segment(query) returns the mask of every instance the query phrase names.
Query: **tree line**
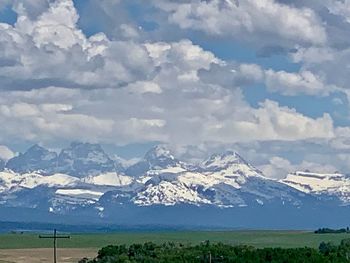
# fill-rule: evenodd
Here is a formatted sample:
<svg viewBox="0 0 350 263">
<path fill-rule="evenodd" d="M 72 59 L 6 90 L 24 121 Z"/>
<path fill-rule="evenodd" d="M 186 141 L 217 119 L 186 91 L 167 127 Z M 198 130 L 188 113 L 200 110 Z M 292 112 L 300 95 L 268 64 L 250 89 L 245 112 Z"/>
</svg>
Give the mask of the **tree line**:
<svg viewBox="0 0 350 263">
<path fill-rule="evenodd" d="M 338 233 L 350 233 L 350 231 L 349 227 L 345 228 L 337 229 L 324 228 L 320 228 L 315 231 L 314 232 L 314 233 L 318 234 L 322 234 L 333 233 L 331 234 Z"/>
<path fill-rule="evenodd" d="M 205 263 L 209 262 L 216 263 L 261 263 L 265 262 L 282 263 L 341 263 L 350 262 L 350 239 L 345 239 L 338 245 L 322 242 L 318 249 L 306 247 L 302 248 L 255 248 L 251 246 L 242 245 L 236 246 L 220 243 L 211 243 L 207 241 L 197 245 L 188 245 L 178 244 L 170 242 L 159 245 L 149 242 L 142 244 L 134 244 L 129 246 L 123 245 L 112 245 L 102 248 L 94 260 L 83 259 L 78 263 L 174 263 Z"/>
</svg>

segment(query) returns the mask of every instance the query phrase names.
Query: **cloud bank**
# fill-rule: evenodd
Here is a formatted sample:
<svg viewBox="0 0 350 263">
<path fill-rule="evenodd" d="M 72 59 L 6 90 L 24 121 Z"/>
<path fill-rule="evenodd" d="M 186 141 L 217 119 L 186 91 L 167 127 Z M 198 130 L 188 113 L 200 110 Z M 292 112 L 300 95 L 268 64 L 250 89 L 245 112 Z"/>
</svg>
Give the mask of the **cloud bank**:
<svg viewBox="0 0 350 263">
<path fill-rule="evenodd" d="M 257 145 L 268 142 L 269 147 L 277 142 L 291 144 L 305 142 L 303 152 L 305 159 L 313 154 L 311 145 L 317 140 L 324 148 L 337 151 L 338 160 L 348 160 L 348 131 L 350 124 L 346 116 L 349 78 L 348 69 L 350 42 L 346 37 L 338 36 L 350 30 L 348 1 L 326 1 L 322 4 L 312 1 L 244 1 L 219 0 L 203 1 L 150 1 L 151 9 L 131 0 L 128 5 L 123 1 L 87 1 L 85 12 L 78 8 L 72 0 L 38 1 L 23 1 L 3 2 L 11 6 L 18 16 L 15 24 L 0 23 L 0 121 L 4 124 L 0 128 L 0 144 L 7 145 L 14 141 L 25 144 L 39 142 L 52 145 L 73 140 L 80 140 L 117 145 L 155 142 L 168 143 L 185 154 L 211 151 L 212 145 L 239 147 L 239 143 L 250 145 L 256 153 L 250 156 L 255 160 L 261 155 L 261 166 L 270 175 L 276 177 L 286 170 L 301 167 L 321 167 L 322 161 L 295 160 L 290 156 L 281 157 L 282 152 L 263 152 Z M 218 43 L 226 41 L 246 46 L 257 53 L 256 60 L 232 59 L 202 46 L 197 38 Z M 307 107 L 292 103 L 292 98 L 319 100 L 328 98 L 331 104 L 336 101 L 341 112 L 321 109 L 311 115 Z M 95 19 L 104 30 L 88 34 L 82 23 L 91 24 L 95 17 L 90 18 L 92 5 L 104 15 Z M 272 63 L 273 67 L 260 63 L 259 52 L 272 49 L 272 58 L 265 58 Z M 0 158 L 8 158 L 13 154 L 6 148 L 0 148 Z M 285 61 L 273 64 L 275 53 L 280 50 Z M 148 11 L 137 17 L 132 13 L 138 9 Z M 330 161 L 322 166 L 326 170 L 335 167 Z M 113 18 L 114 10 L 122 15 Z M 242 52 L 233 48 L 231 54 Z M 247 94 L 254 97 L 255 104 Z"/>
</svg>

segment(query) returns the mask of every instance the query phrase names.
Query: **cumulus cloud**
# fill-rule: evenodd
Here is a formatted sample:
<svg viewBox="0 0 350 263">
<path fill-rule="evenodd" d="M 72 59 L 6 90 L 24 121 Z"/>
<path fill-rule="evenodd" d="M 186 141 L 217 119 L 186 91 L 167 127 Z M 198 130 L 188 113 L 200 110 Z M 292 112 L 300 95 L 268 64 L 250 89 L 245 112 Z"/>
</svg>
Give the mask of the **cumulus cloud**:
<svg viewBox="0 0 350 263">
<path fill-rule="evenodd" d="M 296 73 L 292 73 L 284 71 L 280 71 L 266 70 L 266 78 L 265 82 L 268 89 L 274 92 L 278 92 L 284 95 L 294 95 L 303 94 L 321 96 L 327 96 L 331 92 L 337 90 L 336 87 L 332 86 L 326 85 L 324 80 L 318 76 L 309 71 L 303 71 Z"/>
<path fill-rule="evenodd" d="M 199 76 L 201 80 L 207 83 L 219 85 L 223 87 L 229 88 L 233 88 L 238 86 L 243 87 L 249 86 L 258 83 L 263 83 L 265 76 L 264 70 L 258 65 L 254 64 L 242 64 L 230 62 L 231 63 L 224 62 L 220 63 L 211 64 L 209 69 L 204 69 L 199 71 Z"/>
<path fill-rule="evenodd" d="M 322 117 L 315 119 L 310 118 L 298 113 L 295 109 L 291 109 L 287 107 L 281 107 L 275 102 L 267 100 L 261 104 L 260 108 L 253 110 L 253 122 L 246 122 L 239 123 L 240 127 L 243 128 L 243 134 L 249 135 L 254 133 L 261 140 L 279 140 L 283 139 L 288 140 L 297 140 L 309 138 L 330 138 L 334 137 L 333 120 L 328 114 L 324 114 Z"/>
<path fill-rule="evenodd" d="M 153 4 L 168 14 L 168 20 L 183 29 L 191 29 L 203 31 L 208 34 L 227 37 L 228 36 L 238 39 L 242 38 L 246 40 L 251 39 L 273 43 L 279 42 L 288 45 L 287 42 L 306 44 L 324 44 L 327 39 L 326 31 L 317 15 L 310 8 L 301 8 L 299 9 L 279 3 L 273 0 L 254 1 L 256 0 L 236 1 L 240 4 L 232 4 L 232 1 L 215 0 L 207 1 L 154 1 Z"/>
<path fill-rule="evenodd" d="M 187 40 L 172 42 L 135 42 L 128 40 L 110 40 L 103 32 L 87 38 L 77 26 L 78 14 L 71 0 L 59 0 L 51 3 L 48 9 L 34 18 L 22 14 L 14 27 L 2 23 L 0 32 L 4 37 L 0 42 L 3 46 L 2 53 L 14 63 L 0 68 L 0 76 L 11 82 L 2 86 L 13 91 L 3 91 L 0 110 L 0 120 L 8 124 L 2 129 L 2 137 L 19 138 L 26 140 L 82 139 L 122 144 L 134 142 L 155 141 L 182 143 L 213 141 L 227 142 L 259 140 L 296 140 L 308 138 L 328 138 L 333 136 L 333 121 L 326 113 L 322 118 L 314 119 L 303 115 L 292 109 L 280 106 L 275 102 L 267 100 L 257 108 L 252 108 L 245 100 L 237 84 L 242 83 L 263 81 L 266 73 L 256 64 L 237 64 L 234 69 L 230 69 L 231 65 L 217 58 L 214 54 Z M 219 74 L 221 68 L 230 72 L 236 80 L 228 90 L 223 82 L 207 81 L 215 79 L 214 75 Z M 40 81 L 48 82 L 52 86 L 47 88 L 39 85 Z M 14 82 L 22 80 L 21 85 L 13 87 Z M 208 73 L 207 80 L 203 76 L 204 71 Z M 277 4 L 275 8 L 287 8 Z M 63 88 L 53 86 L 62 83 Z M 212 68 L 217 69 L 213 75 Z M 219 5 L 214 1 L 211 5 Z"/>
<path fill-rule="evenodd" d="M 149 21 L 156 20 L 165 30 L 170 23 L 184 31 L 202 31 L 210 39 L 228 39 L 252 44 L 257 49 L 271 45 L 290 51 L 291 60 L 300 64 L 300 70 L 296 71 L 269 69 L 251 62 L 226 61 L 192 41 L 183 37 L 172 36 L 175 40 L 154 40 L 151 34 L 147 36 L 141 27 L 124 17 L 123 1 L 87 1 L 88 8 L 100 8 L 109 20 L 110 30 L 88 36 L 77 25 L 87 20 L 76 9 L 72 0 L 40 1 L 15 1 L 12 5 L 19 17 L 15 25 L 0 24 L 0 121 L 7 124 L 0 127 L 0 142 L 5 145 L 7 141 L 29 142 L 48 142 L 82 140 L 122 145 L 130 143 L 157 142 L 170 143 L 176 150 L 194 158 L 206 155 L 210 149 L 222 150 L 228 147 L 236 149 L 259 166 L 270 176 L 275 178 L 295 169 L 309 168 L 322 171 L 340 166 L 348 154 L 348 127 L 337 127 L 329 113 L 320 113 L 317 118 L 300 113 L 297 109 L 264 96 L 253 107 L 245 97 L 244 89 L 248 86 L 266 85 L 267 91 L 285 96 L 326 96 L 335 91 L 347 88 L 348 76 L 347 63 L 349 59 L 348 48 L 337 48 L 328 43 L 334 43 L 329 25 L 322 22 L 324 18 L 318 9 L 298 3 L 294 6 L 272 0 L 252 1 L 153 1 L 158 16 L 148 17 Z M 279 155 L 299 149 L 305 160 L 291 161 L 289 157 Z M 326 148 L 335 154 L 330 161 L 323 152 Z M 11 154 L 0 147 L 0 153 L 9 158 Z M 114 14 L 117 9 L 123 13 L 120 17 Z"/>
<path fill-rule="evenodd" d="M 0 45 L 1 49 L 0 70 L 0 82 L 5 89 L 30 89 L 44 87 L 50 85 L 64 85 L 70 87 L 118 87 L 139 79 L 146 79 L 147 75 L 151 74 L 154 67 L 145 46 L 142 44 L 131 41 L 111 41 L 102 33 L 87 38 L 77 26 L 77 22 L 79 17 L 71 0 L 61 0 L 52 2 L 49 8 L 34 19 L 22 13 L 14 26 L 6 24 L 0 24 Z"/>
<path fill-rule="evenodd" d="M 327 0 L 323 1 L 311 0 L 309 1 L 301 0 L 295 1 L 282 1 L 290 6 L 295 6 L 299 8 L 311 8 L 318 16 L 322 21 L 328 37 L 324 45 L 312 45 L 307 47 L 300 45 L 296 46 L 294 50 L 290 54 L 292 61 L 301 65 L 302 71 L 306 72 L 310 72 L 315 76 L 321 77 L 324 83 L 328 83 L 329 86 L 335 86 L 345 92 L 349 89 L 348 83 L 349 83 L 348 65 L 350 45 L 350 41 L 348 37 L 350 32 L 349 13 L 350 2 L 346 0 L 345 1 L 337 0 Z"/>
<path fill-rule="evenodd" d="M 271 69 L 265 70 L 260 66 L 256 64 L 254 64 L 220 63 L 222 64 L 212 64 L 209 70 L 201 70 L 199 76 L 203 81 L 214 84 L 219 84 L 224 87 L 230 88 L 238 86 L 243 87 L 248 87 L 257 84 L 265 84 L 269 92 L 279 93 L 285 96 L 310 95 L 315 96 L 326 96 L 341 89 L 335 85 L 327 83 L 326 79 L 307 70 L 301 70 L 298 72 L 276 71 Z"/>
<path fill-rule="evenodd" d="M 259 168 L 263 173 L 271 178 L 277 179 L 281 179 L 285 178 L 287 174 L 297 171 L 305 171 L 307 170 L 320 173 L 332 173 L 337 171 L 337 168 L 332 165 L 303 161 L 297 164 L 292 164 L 289 160 L 276 156 L 275 156 L 270 159 L 268 164 L 260 166 Z"/>
<path fill-rule="evenodd" d="M 350 57 L 350 46 L 345 48 L 341 49 L 330 48 L 330 47 L 320 49 L 320 48 L 317 49 L 313 48 L 301 49 L 296 53 L 292 56 L 295 62 L 302 63 L 303 67 L 303 70 L 313 72 L 314 75 L 321 75 L 325 83 L 330 83 L 345 92 L 350 88 L 348 84 L 350 79 L 348 72 L 349 68 L 348 65 L 348 61 Z"/>
<path fill-rule="evenodd" d="M 113 121 L 105 120 L 91 116 L 77 113 L 71 113 L 72 105 L 56 104 L 40 104 L 16 103 L 11 105 L 0 105 L 0 118 L 2 123 L 7 123 L 7 125 L 1 128 L 2 133 L 2 137 L 9 138 L 19 138 L 23 140 L 35 141 L 51 139 L 55 137 L 62 138 L 66 137 L 71 138 L 77 137 L 78 133 L 84 139 L 89 140 L 93 140 L 111 131 L 113 127 Z"/>
<path fill-rule="evenodd" d="M 74 6 L 72 1 L 61 0 L 52 3 L 48 9 L 38 17 L 32 20 L 25 14 L 19 16 L 15 26 L 18 31 L 29 36 L 31 36 L 37 47 L 51 43 L 61 48 L 65 49 L 71 47 L 76 44 L 85 45 L 85 37 L 80 30 L 75 27 L 79 17 Z"/>
</svg>

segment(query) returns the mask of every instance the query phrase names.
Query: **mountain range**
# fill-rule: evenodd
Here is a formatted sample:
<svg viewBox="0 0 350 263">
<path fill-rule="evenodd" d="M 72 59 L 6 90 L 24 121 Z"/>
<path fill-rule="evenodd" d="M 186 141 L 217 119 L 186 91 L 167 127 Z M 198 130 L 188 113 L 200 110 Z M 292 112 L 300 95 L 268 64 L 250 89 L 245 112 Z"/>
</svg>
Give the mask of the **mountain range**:
<svg viewBox="0 0 350 263">
<path fill-rule="evenodd" d="M 269 179 L 260 171 L 243 159 L 237 152 L 229 151 L 213 155 L 203 162 L 194 164 L 177 159 L 166 146 L 160 145 L 154 147 L 147 152 L 142 160 L 125 168 L 121 162 L 111 157 L 97 144 L 76 142 L 57 153 L 35 144 L 25 152 L 7 161 L 0 161 L 0 220 L 13 220 L 19 216 L 24 221 L 42 221 L 63 220 L 70 222 L 100 223 L 181 225 L 243 227 L 281 227 L 285 228 L 296 227 L 303 228 L 330 225 L 342 225 L 350 214 L 350 178 L 346 175 L 338 173 L 330 174 L 320 174 L 307 171 L 291 173 L 282 180 Z"/>
</svg>

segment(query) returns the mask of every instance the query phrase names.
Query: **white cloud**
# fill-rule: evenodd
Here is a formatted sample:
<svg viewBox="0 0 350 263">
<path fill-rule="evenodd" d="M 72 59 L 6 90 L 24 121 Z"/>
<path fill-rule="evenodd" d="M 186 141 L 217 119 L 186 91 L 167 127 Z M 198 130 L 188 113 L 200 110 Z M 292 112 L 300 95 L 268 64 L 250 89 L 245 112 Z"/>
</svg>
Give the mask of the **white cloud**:
<svg viewBox="0 0 350 263">
<path fill-rule="evenodd" d="M 228 88 L 237 87 L 235 86 L 248 87 L 257 84 L 265 84 L 269 92 L 279 93 L 286 96 L 308 95 L 317 96 L 326 96 L 332 93 L 340 90 L 340 88 L 334 85 L 327 84 L 325 77 L 314 74 L 310 71 L 301 69 L 299 72 L 287 72 L 282 70 L 276 71 L 271 69 L 265 70 L 260 66 L 256 64 L 238 64 L 221 62 L 223 63 L 212 63 L 209 70 L 201 70 L 199 77 L 204 81 L 213 84 L 217 84 Z"/>
<path fill-rule="evenodd" d="M 277 156 L 273 156 L 269 161 L 269 163 L 261 166 L 259 168 L 265 175 L 271 178 L 278 179 L 282 179 L 286 177 L 290 173 L 298 171 L 304 171 L 309 170 L 318 173 L 332 173 L 338 170 L 334 166 L 327 164 L 316 163 L 304 161 L 297 164 L 293 164 L 288 160 Z"/>
<path fill-rule="evenodd" d="M 1 100 L 0 120 L 8 125 L 0 128 L 2 139 L 13 138 L 32 141 L 79 140 L 100 141 L 118 144 L 151 141 L 171 142 L 175 144 L 198 143 L 209 141 L 230 142 L 260 140 L 295 140 L 309 138 L 328 138 L 333 136 L 333 123 L 328 115 L 315 119 L 302 115 L 293 109 L 281 107 L 276 102 L 266 101 L 257 108 L 253 108 L 246 103 L 240 90 L 232 83 L 230 89 L 223 88 L 224 83 L 210 83 L 203 81 L 200 72 L 207 71 L 210 79 L 213 67 L 229 69 L 230 65 L 219 59 L 213 54 L 187 40 L 168 43 L 164 42 L 151 42 L 141 43 L 128 40 L 109 40 L 105 34 L 100 33 L 87 38 L 77 26 L 78 15 L 71 0 L 60 0 L 51 3 L 48 9 L 33 19 L 23 14 L 14 27 L 2 23 L 0 33 L 4 36 L 0 42 L 4 57 L 13 62 L 11 65 L 0 68 L 0 76 L 9 79 L 15 83 L 20 79 L 24 82 L 14 88 L 25 90 L 4 91 Z M 240 81 L 263 81 L 265 72 L 257 65 L 251 64 L 236 65 L 236 72 L 229 72 Z M 44 80 L 52 87 L 38 89 L 37 83 Z M 61 86 L 53 87 L 57 79 Z M 287 8 L 277 4 L 276 8 Z M 81 87 L 93 89 L 79 89 Z"/>
<path fill-rule="evenodd" d="M 277 2 L 273 0 L 264 0 L 258 1 L 254 0 L 238 1 L 239 5 L 229 4 L 229 1 L 216 0 L 208 1 L 154 1 L 155 6 L 168 13 L 168 20 L 183 29 L 193 29 L 203 31 L 211 35 L 228 36 L 238 39 L 242 38 L 246 40 L 250 38 L 257 40 L 276 44 L 276 42 L 286 44 L 289 40 L 293 43 L 312 44 L 325 44 L 327 37 L 326 32 L 320 20 L 312 9 L 306 8 L 297 9 Z"/>
<path fill-rule="evenodd" d="M 50 7 L 39 16 L 32 18 L 24 14 L 20 15 L 15 26 L 0 23 L 0 40 L 1 54 L 0 65 L 5 64 L 0 68 L 1 86 L 6 88 L 27 89 L 42 87 L 48 85 L 63 85 L 73 87 L 117 87 L 136 80 L 145 79 L 154 70 L 154 66 L 146 48 L 142 43 L 136 43 L 132 41 L 111 41 L 103 34 L 98 34 L 87 38 L 76 25 L 79 17 L 71 0 L 60 0 L 51 3 Z"/>
<path fill-rule="evenodd" d="M 349 24 L 350 22 L 350 1 L 348 0 L 335 0 L 333 1 L 328 1 L 327 0 L 328 4 L 327 6 L 331 13 L 342 16 Z"/>
<path fill-rule="evenodd" d="M 139 37 L 140 35 L 139 30 L 133 26 L 128 24 L 123 24 L 121 25 L 120 26 L 121 32 L 124 37 L 128 39 L 134 39 Z"/>
<path fill-rule="evenodd" d="M 264 76 L 264 72 L 262 71 L 261 67 L 255 64 L 241 64 L 239 67 L 239 71 L 241 79 L 242 78 L 249 79 L 249 80 L 254 82 L 258 82 L 262 80 Z"/>
<path fill-rule="evenodd" d="M 336 90 L 336 87 L 326 85 L 324 80 L 318 76 L 309 71 L 302 71 L 298 73 L 293 73 L 282 71 L 278 71 L 269 70 L 265 71 L 266 77 L 265 83 L 269 90 L 274 92 L 278 92 L 282 94 L 291 96 L 301 94 L 321 96 L 326 96 L 331 92 Z"/>
<path fill-rule="evenodd" d="M 75 27 L 79 17 L 72 1 L 68 0 L 59 0 L 54 2 L 50 6 L 50 8 L 40 15 L 37 19 L 33 21 L 26 15 L 20 15 L 17 20 L 16 24 L 16 28 L 21 32 L 31 36 L 33 39 L 36 46 L 39 46 L 52 43 L 61 48 L 69 48 L 76 44 L 83 46 L 85 45 L 85 37 L 81 31 Z"/>
<path fill-rule="evenodd" d="M 7 92 L 0 100 L 0 121 L 8 125 L 0 127 L 2 140 L 9 138 L 23 140 L 42 140 L 46 141 L 65 140 L 80 140 L 99 141 L 118 144 L 124 144 L 134 142 L 161 141 L 177 144 L 201 143 L 208 141 L 227 143 L 242 141 L 269 140 L 297 140 L 309 138 L 334 138 L 334 129 L 332 120 L 326 113 L 323 117 L 315 119 L 302 115 L 293 109 L 279 106 L 276 102 L 266 101 L 257 108 L 252 108 L 245 103 L 239 90 L 235 89 L 231 90 L 217 86 L 204 84 L 197 80 L 189 83 L 184 83 L 178 80 L 176 74 L 181 75 L 182 71 L 174 65 L 169 68 L 168 60 L 166 70 L 162 69 L 153 81 L 145 85 L 153 87 L 145 89 L 144 83 L 139 84 L 132 89 L 127 88 L 123 89 L 83 90 L 78 91 L 62 88 L 51 87 L 39 90 Z M 166 83 L 166 89 L 159 93 L 157 88 L 165 85 L 160 83 Z M 174 81 L 167 82 L 169 74 L 173 77 Z"/>
<path fill-rule="evenodd" d="M 350 127 L 337 127 L 335 131 L 336 132 L 336 136 L 330 142 L 330 146 L 335 149 L 340 150 L 350 150 Z"/>
<path fill-rule="evenodd" d="M 295 63 L 305 62 L 308 64 L 315 64 L 323 62 L 330 62 L 335 59 L 332 49 L 328 47 L 324 47 L 320 48 L 321 47 L 315 47 L 303 48 L 299 47 L 295 53 L 291 54 L 292 58 Z"/>
<path fill-rule="evenodd" d="M 332 119 L 327 113 L 316 119 L 302 114 L 291 107 L 285 107 L 274 101 L 263 98 L 261 103 L 254 107 L 247 102 L 241 89 L 249 85 L 266 83 L 269 91 L 289 96 L 308 94 L 313 96 L 326 95 L 332 92 L 334 85 L 344 87 L 348 79 L 347 62 L 349 58 L 347 49 L 340 50 L 327 46 L 326 27 L 312 9 L 291 7 L 271 0 L 255 1 L 239 1 L 239 6 L 221 1 L 158 1 L 153 3 L 166 13 L 170 21 L 185 29 L 200 30 L 215 38 L 219 37 L 256 43 L 259 47 L 272 44 L 298 48 L 293 55 L 294 61 L 302 64 L 299 72 L 265 70 L 259 65 L 246 62 L 238 63 L 223 60 L 187 39 L 172 41 L 153 41 L 151 37 L 145 41 L 144 31 L 128 21 L 112 25 L 115 29 L 113 36 L 101 32 L 88 38 L 77 26 L 79 16 L 71 0 L 41 1 L 41 7 L 35 7 L 35 1 L 16 1 L 16 9 L 19 14 L 19 20 L 15 26 L 0 23 L 0 121 L 7 124 L 0 127 L 0 139 L 1 143 L 12 140 L 36 142 L 41 141 L 53 143 L 64 140 L 83 140 L 119 144 L 155 141 L 172 143 L 178 150 L 183 145 L 199 145 L 199 149 L 191 149 L 194 154 L 204 154 L 206 150 L 205 144 L 228 146 L 237 143 L 247 143 L 252 148 L 241 154 L 270 161 L 261 164 L 270 176 L 278 177 L 289 169 L 309 167 L 317 169 L 317 165 L 327 161 L 326 156 L 319 153 L 305 156 L 305 163 L 290 161 L 276 155 L 287 148 L 283 142 L 293 145 L 304 140 L 322 139 L 324 144 L 336 150 L 347 151 L 345 130 L 334 127 Z M 279 149 L 272 153 L 259 153 L 258 149 L 261 142 L 278 140 Z M 107 14 L 114 15 L 120 1 L 99 1 Z M 339 166 L 339 157 L 333 166 Z"/>
<path fill-rule="evenodd" d="M 310 49 L 300 49 L 293 57 L 294 60 L 299 63 L 302 63 L 304 71 L 308 71 L 312 72 L 316 76 L 322 76 L 324 83 L 329 83 L 333 86 L 338 87 L 335 89 L 345 92 L 350 88 L 348 84 L 350 80 L 349 75 L 349 70 L 350 66 L 348 62 L 350 58 L 350 47 L 346 47 L 342 49 L 329 48 L 321 49 L 308 48 Z"/>
<path fill-rule="evenodd" d="M 114 126 L 114 122 L 111 120 L 100 118 L 85 114 L 72 112 L 74 106 L 65 104 L 50 104 L 46 103 L 40 104 L 32 104 L 20 102 L 18 103 L 10 103 L 7 105 L 1 105 L 0 110 L 0 121 L 7 124 L 2 127 L 0 139 L 3 141 L 7 141 L 11 139 L 16 139 L 24 141 L 51 141 L 57 139 L 71 139 L 81 137 L 82 140 L 97 141 L 99 137 L 113 132 Z"/>
<path fill-rule="evenodd" d="M 8 147 L 1 145 L 0 146 L 0 160 L 4 160 L 6 161 L 14 157 L 15 155 Z"/>
<path fill-rule="evenodd" d="M 322 117 L 315 119 L 310 118 L 298 113 L 295 109 L 291 109 L 287 107 L 281 107 L 275 102 L 267 100 L 261 104 L 259 108 L 252 110 L 252 121 L 247 121 L 247 120 L 236 123 L 239 128 L 246 138 L 253 137 L 257 138 L 259 140 L 299 140 L 309 138 L 330 138 L 334 137 L 334 131 L 332 118 L 328 114 L 324 114 Z"/>
<path fill-rule="evenodd" d="M 162 93 L 162 89 L 161 88 L 157 83 L 151 82 L 146 82 L 142 81 L 144 82 L 136 82 L 131 84 L 127 86 L 127 89 L 131 91 L 132 92 L 143 94 L 144 93 L 154 93 L 158 94 Z"/>
</svg>

